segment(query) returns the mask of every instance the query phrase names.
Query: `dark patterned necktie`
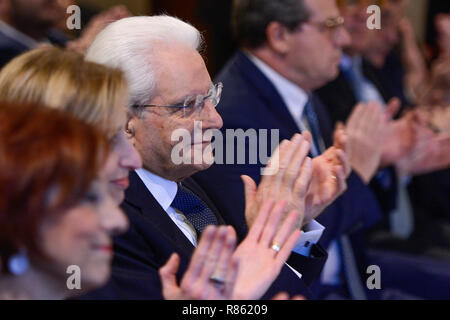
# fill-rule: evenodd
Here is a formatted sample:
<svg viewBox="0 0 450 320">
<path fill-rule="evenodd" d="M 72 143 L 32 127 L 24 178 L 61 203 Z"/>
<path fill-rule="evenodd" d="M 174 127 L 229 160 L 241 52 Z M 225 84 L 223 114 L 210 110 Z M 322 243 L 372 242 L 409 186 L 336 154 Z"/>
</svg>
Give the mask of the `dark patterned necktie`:
<svg viewBox="0 0 450 320">
<path fill-rule="evenodd" d="M 312 142 L 317 150 L 318 154 L 320 154 L 324 151 L 319 141 L 321 139 L 321 135 L 319 123 L 314 107 L 311 97 L 310 97 L 307 102 L 304 108 L 303 115 L 306 119 L 310 128 L 312 137 Z M 312 156 L 316 156 L 318 155 L 314 155 Z"/>
<path fill-rule="evenodd" d="M 209 225 L 219 225 L 216 217 L 206 204 L 192 192 L 180 184 L 179 183 L 177 193 L 175 198 L 173 201 L 171 206 L 180 211 L 184 214 L 186 218 L 194 227 L 201 234 L 205 228 Z"/>
</svg>

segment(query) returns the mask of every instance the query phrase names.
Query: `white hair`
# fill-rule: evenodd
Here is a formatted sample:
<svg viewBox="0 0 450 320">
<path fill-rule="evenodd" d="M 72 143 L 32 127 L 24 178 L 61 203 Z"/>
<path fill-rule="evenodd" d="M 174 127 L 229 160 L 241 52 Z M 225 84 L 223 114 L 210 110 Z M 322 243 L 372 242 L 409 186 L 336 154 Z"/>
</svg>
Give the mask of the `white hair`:
<svg viewBox="0 0 450 320">
<path fill-rule="evenodd" d="M 174 17 L 160 15 L 158 16 L 142 16 L 125 18 L 112 23 L 99 33 L 87 51 L 86 60 L 121 69 L 125 74 L 130 89 L 129 106 L 146 104 L 152 98 L 156 86 L 155 71 L 157 67 L 151 56 L 157 51 L 157 46 L 162 44 L 169 45 L 182 45 L 197 51 L 201 50 L 203 40 L 199 31 L 193 26 Z"/>
</svg>

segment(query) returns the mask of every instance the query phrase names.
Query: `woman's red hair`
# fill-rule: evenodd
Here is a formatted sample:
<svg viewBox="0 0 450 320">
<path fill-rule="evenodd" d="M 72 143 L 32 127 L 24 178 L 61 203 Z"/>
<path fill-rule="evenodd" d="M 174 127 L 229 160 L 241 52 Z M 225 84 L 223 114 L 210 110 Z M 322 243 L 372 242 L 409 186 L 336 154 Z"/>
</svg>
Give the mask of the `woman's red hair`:
<svg viewBox="0 0 450 320">
<path fill-rule="evenodd" d="M 25 248 L 28 252 L 40 253 L 37 244 L 37 235 L 40 224 L 45 217 L 59 213 L 78 204 L 84 197 L 90 185 L 98 175 L 108 154 L 108 143 L 102 133 L 95 128 L 67 114 L 56 110 L 34 105 L 19 105 L 0 103 L 0 260 L 4 263 L 21 248 Z"/>
</svg>

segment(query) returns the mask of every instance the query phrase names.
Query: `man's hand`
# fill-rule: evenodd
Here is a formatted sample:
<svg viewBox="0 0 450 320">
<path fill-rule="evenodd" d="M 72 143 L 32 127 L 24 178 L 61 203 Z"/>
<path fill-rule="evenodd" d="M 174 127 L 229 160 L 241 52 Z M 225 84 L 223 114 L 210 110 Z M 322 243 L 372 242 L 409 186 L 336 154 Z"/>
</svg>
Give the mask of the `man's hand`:
<svg viewBox="0 0 450 320">
<path fill-rule="evenodd" d="M 358 174 L 367 185 L 379 168 L 383 146 L 384 135 L 386 130 L 387 120 L 381 105 L 372 102 L 367 104 L 358 104 L 353 111 L 348 120 L 345 127 L 345 131 L 348 137 L 349 151 L 349 155 L 351 166 Z M 338 128 L 344 128 L 342 124 L 338 124 Z"/>
<path fill-rule="evenodd" d="M 232 227 L 223 227 L 208 226 L 203 233 L 197 248 L 195 250 L 187 270 L 183 276 L 179 287 L 176 280 L 176 273 L 179 267 L 180 259 L 176 253 L 172 255 L 166 264 L 160 268 L 159 272 L 161 280 L 164 299 L 171 300 L 218 300 L 231 299 L 235 286 L 238 269 L 238 263 L 237 258 L 232 257 L 235 248 L 236 240 L 236 235 Z"/>
<path fill-rule="evenodd" d="M 308 155 L 311 143 L 300 134 L 296 134 L 291 140 L 283 140 L 274 153 L 263 173 L 271 173 L 263 176 L 258 188 L 251 177 L 245 176 L 241 177 L 244 183 L 246 204 L 245 213 L 247 223 L 250 228 L 253 224 L 262 205 L 267 199 L 286 200 L 287 204 L 284 215 L 293 210 L 299 211 L 299 216 L 294 225 L 300 229 L 303 225 L 303 220 L 305 209 L 305 200 L 311 179 L 312 169 L 312 162 Z"/>
<path fill-rule="evenodd" d="M 284 265 L 300 236 L 301 231 L 295 229 L 295 224 L 299 217 L 299 211 L 291 211 L 284 220 L 282 218 L 287 205 L 286 201 L 279 201 L 275 204 L 274 202 L 269 200 L 264 203 L 255 221 L 246 237 L 237 248 L 233 256 L 239 261 L 239 270 L 233 295 L 233 299 L 244 300 L 252 300 L 261 298 L 276 278 Z"/>
<path fill-rule="evenodd" d="M 430 115 L 430 122 L 437 131 L 444 133 L 450 133 L 450 105 L 446 107 L 436 107 L 431 110 Z"/>
<path fill-rule="evenodd" d="M 328 149 L 321 155 L 312 160 L 313 167 L 312 178 L 306 201 L 305 215 L 303 225 L 310 223 L 314 219 L 328 206 L 347 189 L 346 180 L 351 172 L 351 167 L 347 156 L 348 150 L 348 140 L 343 128 L 337 128 L 334 133 L 334 146 Z M 305 132 L 304 135 L 310 142 L 311 136 L 309 132 Z"/>
<path fill-rule="evenodd" d="M 194 252 L 188 268 L 181 281 L 180 287 L 176 282 L 176 275 L 179 265 L 179 258 L 177 254 L 173 254 L 168 261 L 159 271 L 163 289 L 163 295 L 165 299 L 176 300 L 219 300 L 227 299 L 250 300 L 260 299 L 265 293 L 278 275 L 289 256 L 300 236 L 301 232 L 295 229 L 295 223 L 299 216 L 298 211 L 293 211 L 288 214 L 286 219 L 282 219 L 283 213 L 286 207 L 286 201 L 280 201 L 276 204 L 268 199 L 262 206 L 247 236 L 235 250 L 236 236 L 232 227 L 218 227 L 210 226 L 204 231 L 198 246 Z M 279 300 L 285 296 L 277 296 Z"/>
<path fill-rule="evenodd" d="M 282 292 L 277 294 L 270 300 L 306 300 L 306 298 L 304 296 L 298 295 L 291 297 L 290 297 L 288 293 L 284 292 Z"/>
<path fill-rule="evenodd" d="M 450 133 L 435 135 L 433 138 L 419 142 L 411 153 L 407 156 L 400 160 L 397 166 L 400 172 L 404 174 L 417 175 L 425 174 L 450 167 Z"/>
<path fill-rule="evenodd" d="M 383 167 L 396 164 L 401 159 L 410 153 L 414 147 L 415 143 L 415 117 L 413 113 L 408 113 L 400 119 L 395 121 L 391 121 L 388 125 L 384 136 L 383 147 L 383 151 L 381 159 L 381 166 Z"/>
</svg>

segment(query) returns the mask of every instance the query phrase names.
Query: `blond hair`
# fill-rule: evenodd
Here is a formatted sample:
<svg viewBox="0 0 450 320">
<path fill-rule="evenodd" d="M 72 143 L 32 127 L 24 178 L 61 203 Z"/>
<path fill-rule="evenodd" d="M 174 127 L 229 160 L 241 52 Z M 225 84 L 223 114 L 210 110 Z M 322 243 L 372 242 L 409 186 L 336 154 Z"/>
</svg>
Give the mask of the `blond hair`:
<svg viewBox="0 0 450 320">
<path fill-rule="evenodd" d="M 27 103 L 35 103 L 45 105 L 52 108 L 63 110 L 88 123 L 99 127 L 110 140 L 125 123 L 125 113 L 128 96 L 128 88 L 122 71 L 95 63 L 85 61 L 83 56 L 77 53 L 64 51 L 56 47 L 46 46 L 28 52 L 15 58 L 4 67 L 0 73 L 0 98 L 6 102 Z"/>
</svg>

